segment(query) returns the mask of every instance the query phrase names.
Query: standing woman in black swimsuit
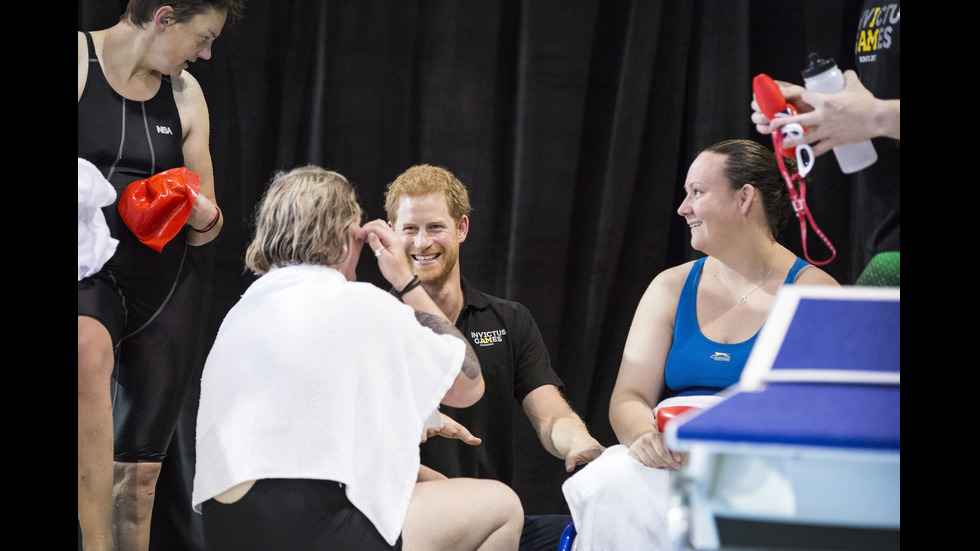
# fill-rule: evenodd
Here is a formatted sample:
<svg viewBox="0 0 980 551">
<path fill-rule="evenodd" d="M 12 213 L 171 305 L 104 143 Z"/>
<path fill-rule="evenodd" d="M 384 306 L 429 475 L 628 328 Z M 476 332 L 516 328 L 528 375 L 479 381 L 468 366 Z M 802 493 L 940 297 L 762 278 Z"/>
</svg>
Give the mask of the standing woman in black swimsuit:
<svg viewBox="0 0 980 551">
<path fill-rule="evenodd" d="M 158 252 L 140 242 L 121 220 L 115 203 L 103 209 L 112 237 L 120 240 L 115 253 L 98 273 L 78 281 L 78 516 L 85 549 L 146 549 L 149 544 L 149 530 L 155 485 L 191 376 L 198 347 L 200 290 L 193 261 L 186 253 L 186 247 L 204 245 L 216 237 L 224 223 L 215 198 L 206 100 L 197 81 L 186 71 L 191 62 L 210 59 L 212 44 L 228 20 L 241 17 L 241 0 L 132 0 L 120 21 L 110 29 L 78 34 L 78 156 L 92 162 L 115 188 L 118 199 L 127 185 L 175 167 L 185 167 L 200 177 L 200 191 L 183 229 Z"/>
</svg>

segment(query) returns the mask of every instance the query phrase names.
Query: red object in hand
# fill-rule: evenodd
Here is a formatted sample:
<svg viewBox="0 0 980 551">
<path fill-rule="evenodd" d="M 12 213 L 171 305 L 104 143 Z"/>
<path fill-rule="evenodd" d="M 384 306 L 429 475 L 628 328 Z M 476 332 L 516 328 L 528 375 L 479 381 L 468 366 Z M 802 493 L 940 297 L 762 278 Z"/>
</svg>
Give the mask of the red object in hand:
<svg viewBox="0 0 980 551">
<path fill-rule="evenodd" d="M 786 102 L 781 90 L 774 80 L 766 74 L 762 73 L 753 78 L 753 91 L 757 104 L 764 115 L 771 121 L 780 116 L 794 116 L 798 114 L 797 110 Z M 782 155 L 787 158 L 796 158 L 795 148 L 782 148 Z"/>
<path fill-rule="evenodd" d="M 136 181 L 128 185 L 121 195 L 118 205 L 118 210 L 124 222 L 140 241 L 158 252 L 179 232 L 187 220 L 200 190 L 200 180 L 198 175 L 182 167 L 161 172 L 146 179 Z"/>
<path fill-rule="evenodd" d="M 770 120 L 787 110 L 788 106 L 779 87 L 772 78 L 762 73 L 753 78 L 753 92 L 755 96 L 756 102 L 764 115 Z"/>
<path fill-rule="evenodd" d="M 656 415 L 656 421 L 658 430 L 663 433 L 668 422 L 685 413 L 690 410 L 698 410 L 702 408 L 692 407 L 694 406 L 666 406 L 658 408 Z"/>
</svg>

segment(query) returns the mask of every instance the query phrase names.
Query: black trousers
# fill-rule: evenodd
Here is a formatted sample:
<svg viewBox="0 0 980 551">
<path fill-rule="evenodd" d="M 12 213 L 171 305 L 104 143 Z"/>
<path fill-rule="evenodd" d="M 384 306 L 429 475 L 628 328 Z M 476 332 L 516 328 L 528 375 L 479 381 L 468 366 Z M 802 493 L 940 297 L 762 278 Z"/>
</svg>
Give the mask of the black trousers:
<svg viewBox="0 0 980 551">
<path fill-rule="evenodd" d="M 519 547 L 519 551 L 553 551 L 557 550 L 561 534 L 572 520 L 571 515 L 543 515 L 525 516 Z"/>
</svg>

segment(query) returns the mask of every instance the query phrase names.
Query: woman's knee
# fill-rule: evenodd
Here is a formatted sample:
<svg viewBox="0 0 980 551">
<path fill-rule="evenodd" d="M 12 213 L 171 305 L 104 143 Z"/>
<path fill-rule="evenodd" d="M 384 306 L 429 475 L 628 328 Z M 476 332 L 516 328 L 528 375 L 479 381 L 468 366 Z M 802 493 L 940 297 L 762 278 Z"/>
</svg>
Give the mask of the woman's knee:
<svg viewBox="0 0 980 551">
<path fill-rule="evenodd" d="M 520 500 L 514 491 L 500 481 L 463 478 L 418 482 L 407 513 L 403 530 L 403 542 L 405 551 L 453 548 L 476 548 L 488 539 L 513 541 L 516 546 L 523 523 L 523 510 Z"/>
<path fill-rule="evenodd" d="M 108 391 L 108 384 L 113 364 L 113 353 L 111 339 L 108 332 L 102 324 L 92 318 L 78 316 L 78 348 L 77 352 L 78 372 L 78 389 L 79 397 L 95 395 Z"/>
<path fill-rule="evenodd" d="M 508 486 L 501 482 L 493 480 L 481 480 L 485 487 L 481 489 L 481 495 L 486 496 L 489 502 L 489 506 L 495 511 L 502 524 L 510 524 L 516 522 L 522 525 L 524 516 L 523 508 L 520 500 L 516 493 Z"/>
<path fill-rule="evenodd" d="M 480 496 L 485 501 L 476 508 L 481 509 L 477 517 L 485 515 L 486 521 L 484 527 L 485 533 L 478 547 L 487 549 L 510 548 L 515 548 L 520 539 L 524 523 L 524 512 L 520 499 L 514 491 L 504 483 L 493 480 L 479 480 L 481 486 L 473 495 Z"/>
</svg>

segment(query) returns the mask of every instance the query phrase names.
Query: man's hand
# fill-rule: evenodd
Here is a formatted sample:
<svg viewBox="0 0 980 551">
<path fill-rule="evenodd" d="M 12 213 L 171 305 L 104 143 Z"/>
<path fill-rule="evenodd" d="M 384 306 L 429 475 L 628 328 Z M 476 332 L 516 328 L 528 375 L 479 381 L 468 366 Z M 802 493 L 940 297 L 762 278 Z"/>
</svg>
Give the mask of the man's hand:
<svg viewBox="0 0 980 551">
<path fill-rule="evenodd" d="M 582 465 L 591 462 L 601 455 L 606 448 L 597 441 L 591 438 L 592 442 L 584 442 L 579 445 L 574 445 L 565 458 L 565 467 L 567 472 L 572 472 L 578 465 Z"/>
<path fill-rule="evenodd" d="M 448 416 L 440 412 L 442 419 L 444 425 L 440 428 L 425 429 L 422 440 L 424 442 L 430 437 L 438 435 L 447 438 L 458 439 L 469 445 L 478 445 L 482 443 L 482 439 L 475 436 L 464 426 Z"/>
</svg>

